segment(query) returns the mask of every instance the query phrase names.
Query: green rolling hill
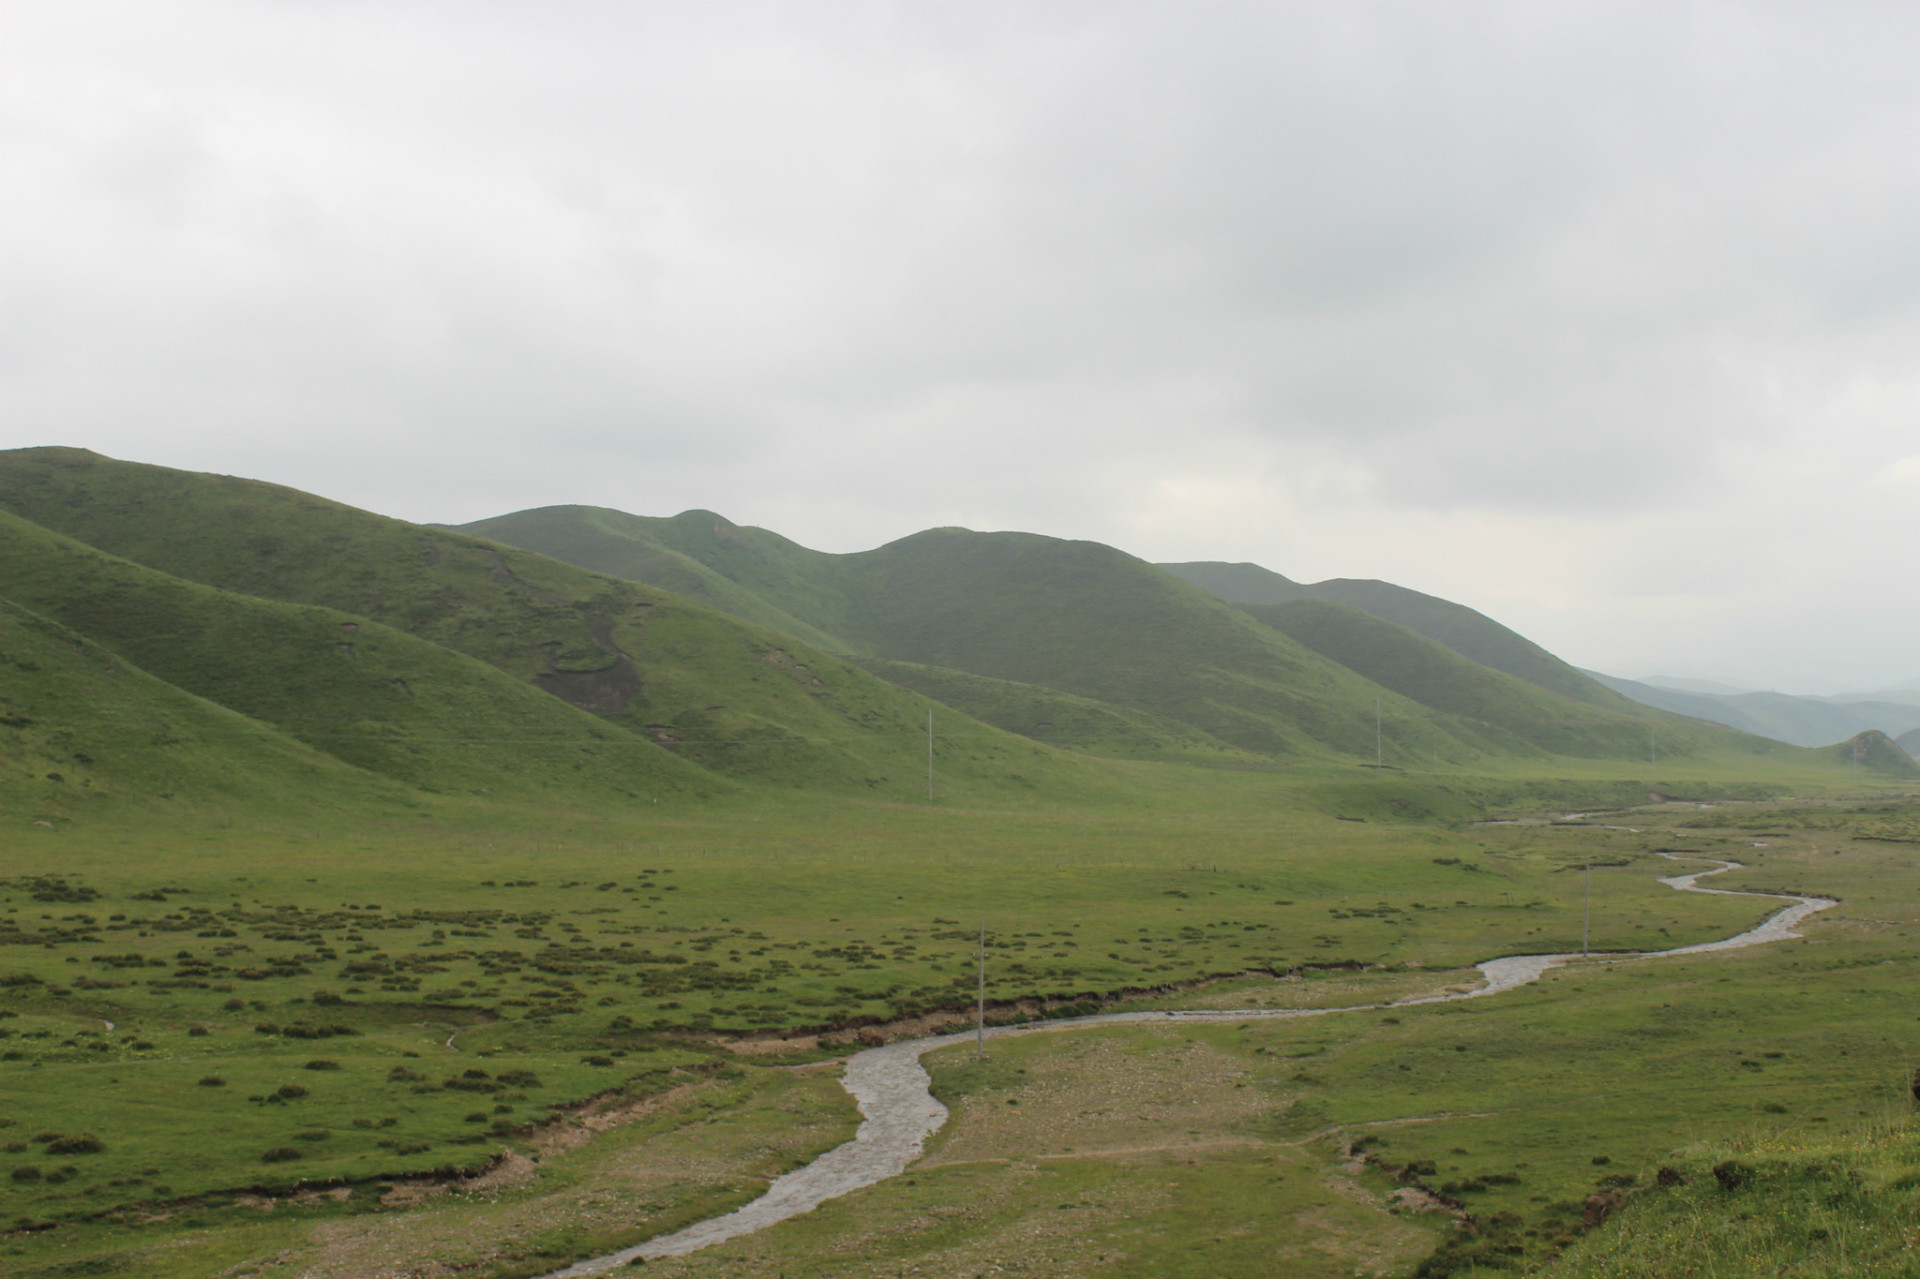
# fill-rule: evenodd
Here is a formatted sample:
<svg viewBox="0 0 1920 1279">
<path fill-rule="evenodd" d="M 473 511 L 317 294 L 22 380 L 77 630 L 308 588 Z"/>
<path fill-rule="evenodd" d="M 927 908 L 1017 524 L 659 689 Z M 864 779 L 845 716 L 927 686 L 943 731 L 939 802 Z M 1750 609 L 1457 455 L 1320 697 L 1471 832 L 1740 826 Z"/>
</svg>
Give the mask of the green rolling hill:
<svg viewBox="0 0 1920 1279">
<path fill-rule="evenodd" d="M 407 803 L 406 789 L 374 778 L 269 726 L 173 687 L 76 632 L 5 599 L 0 599 L 0 811 L 10 832 L 39 822 L 56 828 L 104 808 L 156 815 L 223 810 L 227 805 L 269 807 L 284 814 Z"/>
<path fill-rule="evenodd" d="M 301 625 L 362 627 L 352 640 L 361 672 L 392 657 L 394 677 L 406 679 L 402 635 L 500 673 L 547 711 L 587 711 L 568 720 L 583 746 L 602 739 L 609 754 L 668 779 L 680 761 L 728 778 L 906 799 L 924 792 L 926 700 L 834 656 L 730 617 L 682 596 L 457 533 L 389 519 L 276 485 L 125 463 L 73 448 L 0 452 L 0 508 L 17 516 L 16 541 L 28 522 L 147 569 L 224 593 L 202 599 L 208 609 L 241 596 L 332 612 L 302 616 Z M 948 716 L 939 730 L 943 786 L 950 795 L 1021 797 L 1047 788 L 1104 793 L 1117 784 L 1092 761 L 1037 745 L 960 716 Z M 68 594 L 23 551 L 18 574 L 44 582 L 46 607 Z M 246 676 L 219 677 L 211 654 L 193 678 L 247 682 Z M 236 667 L 260 661 L 260 655 L 238 645 L 226 651 Z M 614 794 L 643 793 L 633 777 L 611 775 Z M 276 643 L 298 647 L 288 620 Z M 143 661 L 166 665 L 166 653 L 143 650 Z M 75 616 L 85 624 L 107 626 L 109 616 Z"/>
<path fill-rule="evenodd" d="M 1920 776 L 1920 768 L 1901 742 L 1878 730 L 1864 730 L 1850 739 L 1827 748 L 1826 753 L 1848 767 L 1892 777 L 1909 778 Z"/>
<path fill-rule="evenodd" d="M 1525 680 L 1466 659 L 1447 646 L 1353 606 L 1329 599 L 1302 599 L 1290 603 L 1241 605 L 1249 615 L 1366 677 L 1430 708 L 1504 731 L 1533 749 L 1575 757 L 1632 757 L 1648 750 L 1649 724 L 1646 715 L 1615 712 L 1555 694 Z M 1734 735 L 1661 715 L 1658 723 L 1671 751 L 1734 746 Z M 1748 740 L 1747 748 L 1758 749 L 1761 744 Z"/>
<path fill-rule="evenodd" d="M 1347 604 L 1433 640 L 1476 663 L 1528 681 L 1566 698 L 1630 714 L 1632 703 L 1533 642 L 1466 606 L 1379 580 L 1335 579 L 1313 584 L 1299 583 L 1252 563 L 1193 562 L 1159 566 L 1233 604 L 1280 604 L 1309 599 L 1325 599 Z"/>
<path fill-rule="evenodd" d="M 1173 761 L 1235 767 L 1272 765 L 1262 756 L 1234 748 L 1186 724 L 1142 711 L 1131 710 L 1035 685 L 991 678 L 953 669 L 864 657 L 852 659 L 865 669 L 988 724 L 1067 749 L 1110 758 Z"/>
<path fill-rule="evenodd" d="M 1014 732 L 1066 718 L 1042 709 L 1036 689 L 1073 696 L 1075 730 L 1049 740 L 1089 751 L 1149 758 L 1184 757 L 1195 746 L 1298 759 L 1324 753 L 1371 758 L 1376 697 L 1391 757 L 1409 761 L 1548 751 L 1591 757 L 1636 758 L 1645 751 L 1644 710 L 1472 610 L 1382 584 L 1384 597 L 1455 640 L 1446 646 L 1388 618 L 1364 628 L 1365 611 L 1346 610 L 1340 640 L 1308 625 L 1305 613 L 1286 626 L 1227 606 L 1219 596 L 1299 589 L 1285 579 L 1249 565 L 1189 582 L 1107 546 L 1020 534 L 937 528 L 852 556 L 816 552 L 762 529 L 744 528 L 704 510 L 658 519 L 587 507 L 554 507 L 478 521 L 462 529 L 608 572 L 697 589 L 717 606 L 773 625 L 802 626 L 894 680 Z M 1672 750 L 1747 748 L 1700 726 L 1675 730 Z M 1484 652 L 1526 673 L 1520 679 L 1458 655 L 1456 645 Z"/>
<path fill-rule="evenodd" d="M 710 788 L 719 781 L 663 749 L 473 658 L 367 619 L 323 607 L 285 604 L 189 582 L 117 557 L 0 512 L 0 595 L 69 627 L 158 679 L 279 731 L 352 766 L 421 788 L 485 793 L 549 791 L 654 797 Z"/>
<path fill-rule="evenodd" d="M 835 590 L 835 557 L 801 547 L 764 530 L 736 526 L 709 511 L 689 511 L 668 520 L 642 517 L 595 506 L 556 506 L 460 525 L 460 532 L 528 549 L 600 573 L 665 589 L 699 601 L 737 618 L 799 639 L 825 651 L 847 652 L 846 640 L 801 618 L 812 615 L 843 626 L 845 617 L 844 591 Z M 803 584 L 819 581 L 823 584 L 810 592 Z"/>
<path fill-rule="evenodd" d="M 769 605 L 829 635 L 849 653 L 1049 689 L 1184 726 L 1231 749 L 1287 759 L 1373 756 L 1375 698 L 1386 698 L 1388 750 L 1408 759 L 1466 759 L 1499 747 L 1482 734 L 1383 690 L 1199 590 L 1109 546 L 1016 533 L 932 529 L 863 553 L 834 555 L 810 550 L 764 530 L 738 527 L 707 511 L 658 520 L 577 507 L 525 512 L 461 527 L 544 553 L 638 571 L 665 549 L 694 559 Z"/>
</svg>

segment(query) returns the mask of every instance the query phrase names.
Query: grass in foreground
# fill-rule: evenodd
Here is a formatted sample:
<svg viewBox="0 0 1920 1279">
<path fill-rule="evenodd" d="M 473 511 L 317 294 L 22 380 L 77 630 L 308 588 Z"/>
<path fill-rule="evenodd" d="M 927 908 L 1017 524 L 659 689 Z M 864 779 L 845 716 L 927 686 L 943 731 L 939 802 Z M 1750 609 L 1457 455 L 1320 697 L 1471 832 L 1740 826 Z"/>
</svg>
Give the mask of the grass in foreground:
<svg viewBox="0 0 1920 1279">
<path fill-rule="evenodd" d="M 1253 1117 L 1192 1121 L 1201 1150 L 1153 1159 L 1159 1182 L 1113 1181 L 1112 1203 L 1242 1205 L 1214 1234 L 1279 1247 L 1337 1218 L 1362 1252 L 1385 1181 L 1351 1221 L 1310 1195 L 1288 1211 L 1219 1188 L 1252 1176 L 1242 1158 L 1296 1162 L 1315 1187 L 1341 1162 L 1320 1134 L 1386 1135 L 1376 1154 L 1396 1166 L 1426 1163 L 1482 1221 L 1516 1221 L 1524 1259 L 1549 1255 L 1601 1177 L 1647 1178 L 1678 1135 L 1708 1137 L 1761 1124 L 1845 1123 L 1880 1105 L 1908 1068 L 1913 923 L 1920 895 L 1902 855 L 1911 810 L 1831 806 L 1673 807 L 1619 825 L 1460 826 L 1337 822 L 1300 809 L 1274 814 L 1212 790 L 1205 808 L 1126 819 L 1065 814 L 971 814 L 782 806 L 612 830 L 584 819 L 540 833 L 460 828 L 380 830 L 38 831 L 50 873 L 14 874 L 0 891 L 7 932 L 0 1100 L 10 1163 L 41 1175 L 2 1182 L 8 1222 L 58 1228 L 9 1236 L 0 1248 L 22 1274 L 89 1258 L 101 1265 L 186 1233 L 254 1258 L 294 1249 L 324 1220 L 400 1211 L 376 1187 L 435 1169 L 539 1152 L 537 1122 L 598 1094 L 638 1101 L 754 1068 L 728 1051 L 735 1036 L 893 1016 L 971 992 L 973 920 L 990 917 L 994 994 L 1005 999 L 1176 984 L 1211 974 L 1300 969 L 1298 982 L 1241 978 L 1220 993 L 1252 1002 L 1319 988 L 1322 1003 L 1459 979 L 1458 967 L 1491 954 L 1578 947 L 1580 864 L 1593 863 L 1596 948 L 1681 944 L 1738 931 L 1767 911 L 1749 900 L 1674 894 L 1653 881 L 1674 868 L 1650 850 L 1678 845 L 1754 863 L 1727 886 L 1821 890 L 1848 897 L 1808 942 L 1733 955 L 1565 970 L 1533 990 L 1475 1004 L 1163 1035 L 1103 1030 L 1135 1046 L 1142 1068 L 1193 1043 L 1243 1064 Z M 1062 1181 L 1006 1182 L 989 1153 L 939 1196 L 1025 1232 L 1042 1200 L 1079 1203 Z M 1100 1273 L 1146 1273 L 1153 1246 L 1229 1262 L 1175 1210 L 1140 1207 Z M 896 1211 L 883 1186 L 809 1222 L 759 1242 L 795 1265 Z M 1065 1140 L 1039 1166 L 1088 1163 L 1086 1187 L 1113 1174 L 1091 1144 Z M 592 1157 L 556 1151 L 522 1193 L 538 1197 Z M 1078 1033 L 1010 1042 L 996 1060 L 1067 1053 Z M 302 1205 L 282 1197 L 300 1181 L 341 1181 L 347 1197 Z M 604 1224 L 539 1245 L 558 1256 L 619 1235 Z M 748 1193 L 717 1164 L 684 1199 Z M 102 1149 L 57 1153 L 41 1133 L 99 1140 Z M 516 1253 L 502 1246 L 476 1273 L 510 1273 Z M 264 1222 L 234 1191 L 281 1206 Z M 959 1079 L 956 1098 L 996 1088 Z"/>
</svg>

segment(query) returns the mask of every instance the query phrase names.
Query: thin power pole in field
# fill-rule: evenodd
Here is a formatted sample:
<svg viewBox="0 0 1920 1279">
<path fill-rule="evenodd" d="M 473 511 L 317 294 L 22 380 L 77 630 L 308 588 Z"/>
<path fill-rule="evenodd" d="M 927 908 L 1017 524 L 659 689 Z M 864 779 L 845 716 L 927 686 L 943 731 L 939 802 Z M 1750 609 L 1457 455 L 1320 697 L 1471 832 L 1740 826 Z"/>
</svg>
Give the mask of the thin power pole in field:
<svg viewBox="0 0 1920 1279">
<path fill-rule="evenodd" d="M 980 925 L 978 960 L 977 1027 L 976 1046 L 977 1057 L 984 1060 L 984 973 L 986 934 L 984 919 Z"/>
<path fill-rule="evenodd" d="M 1589 953 L 1591 906 L 1590 881 L 1590 863 L 1583 866 L 1583 890 L 1584 894 L 1583 913 L 1583 933 L 1582 954 L 1585 958 Z"/>
<path fill-rule="evenodd" d="M 1376 697 L 1373 701 L 1373 771 L 1377 772 L 1386 767 L 1387 757 L 1380 752 L 1380 699 Z"/>
<path fill-rule="evenodd" d="M 933 710 L 929 706 L 927 721 L 927 796 L 930 804 L 934 797 L 934 741 Z"/>
</svg>

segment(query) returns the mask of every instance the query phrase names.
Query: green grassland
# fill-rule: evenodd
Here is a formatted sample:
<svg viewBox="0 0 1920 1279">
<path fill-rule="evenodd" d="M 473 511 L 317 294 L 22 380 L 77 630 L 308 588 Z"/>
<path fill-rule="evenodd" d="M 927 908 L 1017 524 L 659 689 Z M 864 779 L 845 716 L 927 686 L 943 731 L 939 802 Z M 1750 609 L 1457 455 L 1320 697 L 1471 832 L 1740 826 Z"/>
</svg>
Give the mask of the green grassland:
<svg viewBox="0 0 1920 1279">
<path fill-rule="evenodd" d="M 1298 973 L 1308 983 L 1358 966 L 1377 981 L 1459 983 L 1462 966 L 1497 953 L 1578 947 L 1581 865 L 1592 863 L 1595 949 L 1680 945 L 1736 932 L 1765 912 L 1750 900 L 1674 894 L 1653 881 L 1671 867 L 1651 850 L 1676 844 L 1753 861 L 1756 885 L 1875 893 L 1895 844 L 1848 844 L 1847 856 L 1755 848 L 1749 831 L 1702 825 L 1685 835 L 1554 824 L 1491 825 L 1390 818 L 1413 791 L 1404 779 L 1373 777 L 1383 794 L 1364 822 L 1317 811 L 1358 806 L 1343 782 L 1312 804 L 1269 775 L 1188 770 L 1185 797 L 1160 793 L 1132 810 L 963 811 L 786 799 L 632 820 L 574 812 L 537 824 L 441 799 L 429 818 L 372 824 L 77 824 L 33 831 L 9 862 L 37 867 L 0 887 L 6 947 L 0 1114 L 38 1180 L 7 1182 L 7 1221 L 61 1226 L 8 1237 L 19 1266 L 134 1254 L 154 1205 L 191 1201 L 199 1221 L 247 1215 L 225 1205 L 319 1181 L 355 1187 L 344 1201 L 284 1205 L 275 1247 L 341 1215 L 390 1213 L 376 1188 L 408 1176 L 483 1165 L 593 1095 L 659 1096 L 682 1084 L 732 1088 L 727 1106 L 748 1107 L 785 1074 L 746 1049 L 745 1040 L 967 1008 L 976 920 L 988 920 L 996 1018 L 1022 1019 L 1049 1007 L 1167 1003 L 1181 986 L 1221 975 Z M 1902 977 L 1896 937 L 1873 932 L 1873 959 L 1822 960 L 1787 998 L 1766 975 L 1780 951 L 1585 969 L 1502 999 L 1367 1021 L 1192 1033 L 1293 1067 L 1265 1129 L 1283 1143 L 1441 1111 L 1510 1116 L 1497 1141 L 1483 1119 L 1392 1138 L 1403 1155 L 1555 1145 L 1555 1113 L 1617 1068 L 1616 1114 L 1568 1154 L 1528 1158 L 1559 1201 L 1577 1189 L 1588 1144 L 1641 1174 L 1688 1114 L 1702 1137 L 1753 1121 L 1762 1076 L 1801 1113 L 1819 1055 L 1806 1045 L 1833 1038 L 1839 986 L 1870 965 L 1875 985 L 1847 1087 L 1900 1085 L 1904 1046 L 1886 1042 Z M 1740 1096 L 1704 1101 L 1685 1077 L 1738 1050 L 1764 1068 L 1735 1070 Z M 1874 832 L 1908 831 L 1909 809 L 1809 811 Z M 1752 1055 L 1807 1017 L 1792 1068 Z M 746 1193 L 731 1171 L 684 1191 L 688 1204 Z M 40 1133 L 98 1138 L 100 1151 L 54 1156 Z M 1669 821 L 1712 822 L 1723 810 L 1668 804 Z M 574 1242 L 635 1238 L 602 1218 Z M 1428 807 L 1469 803 L 1432 780 Z M 546 1171 L 521 1196 L 561 1193 Z M 1618 1057 L 1642 1041 L 1674 1057 Z M 502 1247 L 494 1274 L 532 1254 Z M 790 1061 L 827 1053 L 795 1040 Z M 1053 1052 L 1047 1037 L 1005 1051 Z"/>
<path fill-rule="evenodd" d="M 930 1058 L 936 1089 L 955 1116 L 910 1174 L 756 1236 L 653 1267 L 670 1276 L 974 1274 L 990 1264 L 1025 1273 L 1125 1276 L 1570 1273 L 1596 1276 L 1781 1273 L 1832 1277 L 1908 1273 L 1920 1159 L 1906 1087 L 1919 1037 L 1909 1002 L 1920 901 L 1909 858 L 1864 831 L 1913 828 L 1920 815 L 1906 804 L 1714 812 L 1634 814 L 1643 834 L 1544 825 L 1510 837 L 1560 861 L 1629 855 L 1629 845 L 1678 843 L 1748 862 L 1733 887 L 1806 890 L 1817 879 L 1846 902 L 1808 925 L 1805 940 L 1729 954 L 1635 961 L 1610 956 L 1556 972 L 1539 986 L 1485 1001 L 1348 1014 L 1298 1022 L 1089 1028 L 994 1041 L 984 1064 L 959 1047 Z M 1454 1211 L 1394 1207 L 1391 1195 L 1412 1186 L 1442 1198 Z M 1610 897 L 1596 917 L 1632 916 L 1642 907 Z M 1731 1159 L 1740 1182 L 1728 1190 L 1712 1171 Z"/>
</svg>

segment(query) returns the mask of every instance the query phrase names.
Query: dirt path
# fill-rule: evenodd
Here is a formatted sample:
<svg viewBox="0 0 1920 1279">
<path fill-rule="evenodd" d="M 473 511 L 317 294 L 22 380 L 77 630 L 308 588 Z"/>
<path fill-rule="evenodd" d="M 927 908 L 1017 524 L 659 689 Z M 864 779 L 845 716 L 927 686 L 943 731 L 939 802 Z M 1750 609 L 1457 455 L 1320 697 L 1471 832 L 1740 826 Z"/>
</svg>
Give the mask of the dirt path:
<svg viewBox="0 0 1920 1279">
<path fill-rule="evenodd" d="M 842 1085 L 854 1096 L 864 1120 L 852 1140 L 774 1181 L 764 1196 L 732 1212 L 618 1252 L 586 1260 L 550 1274 L 544 1279 L 572 1279 L 601 1274 L 639 1259 L 684 1255 L 809 1211 L 826 1201 L 898 1175 L 921 1156 L 924 1142 L 945 1123 L 949 1111 L 929 1093 L 930 1078 L 919 1061 L 923 1054 L 974 1039 L 973 1031 L 891 1043 L 850 1057 Z M 1577 953 L 1501 957 L 1476 965 L 1486 982 L 1479 989 L 1340 1008 L 1302 1009 L 1218 1009 L 1101 1014 L 1038 1024 L 987 1028 L 986 1038 L 1066 1031 L 1086 1026 L 1190 1021 L 1217 1022 L 1311 1017 L 1464 1000 L 1502 993 L 1537 981 L 1546 971 L 1583 958 Z M 1663 878 L 1659 881 L 1678 891 L 1778 899 L 1793 903 L 1746 932 L 1719 941 L 1657 952 L 1604 955 L 1607 960 L 1648 959 L 1737 949 L 1796 937 L 1795 926 L 1812 914 L 1839 904 L 1832 899 L 1702 888 L 1697 880 L 1739 868 L 1740 863 L 1719 861 L 1715 869 Z"/>
</svg>

